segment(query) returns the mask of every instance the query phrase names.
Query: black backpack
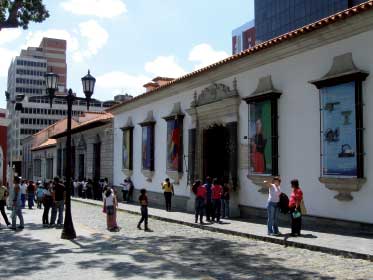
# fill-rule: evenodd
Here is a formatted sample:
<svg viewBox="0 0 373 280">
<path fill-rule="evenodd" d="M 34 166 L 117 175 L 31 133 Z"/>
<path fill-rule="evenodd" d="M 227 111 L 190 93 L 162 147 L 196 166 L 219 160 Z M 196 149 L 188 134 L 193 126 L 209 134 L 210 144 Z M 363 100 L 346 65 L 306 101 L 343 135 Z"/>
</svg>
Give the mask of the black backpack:
<svg viewBox="0 0 373 280">
<path fill-rule="evenodd" d="M 289 212 L 289 200 L 288 196 L 284 193 L 281 193 L 279 198 L 280 198 L 278 205 L 280 209 L 280 212 L 284 214 L 288 214 Z"/>
</svg>

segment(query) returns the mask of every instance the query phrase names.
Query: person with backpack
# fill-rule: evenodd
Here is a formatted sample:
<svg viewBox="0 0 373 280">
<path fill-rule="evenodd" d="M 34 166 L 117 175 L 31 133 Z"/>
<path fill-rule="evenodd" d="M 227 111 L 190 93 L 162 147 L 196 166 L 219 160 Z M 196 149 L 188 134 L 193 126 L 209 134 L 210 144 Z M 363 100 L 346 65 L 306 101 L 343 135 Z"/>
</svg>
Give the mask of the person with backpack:
<svg viewBox="0 0 373 280">
<path fill-rule="evenodd" d="M 196 197 L 195 200 L 195 223 L 197 223 L 199 217 L 200 224 L 203 224 L 203 218 L 205 205 L 206 195 L 207 191 L 204 185 L 203 186 L 200 180 L 196 180 L 192 187 L 192 190 Z"/>
<path fill-rule="evenodd" d="M 302 214 L 306 214 L 304 209 L 302 212 L 303 200 L 303 193 L 300 187 L 299 186 L 299 180 L 295 179 L 291 181 L 292 194 L 291 192 L 289 203 L 289 207 L 291 218 L 291 236 L 295 237 L 296 236 L 301 236 Z"/>
<path fill-rule="evenodd" d="M 171 205 L 172 197 L 174 194 L 174 188 L 172 183 L 171 183 L 169 178 L 166 178 L 164 182 L 161 183 L 161 186 L 164 192 L 165 201 L 166 211 L 170 212 L 171 210 Z"/>
<path fill-rule="evenodd" d="M 280 188 L 281 181 L 280 177 L 276 176 L 277 177 L 274 177 L 271 183 L 264 181 L 264 185 L 268 187 L 269 191 L 269 193 L 267 203 L 267 213 L 268 217 L 267 224 L 267 234 L 270 235 L 280 235 L 280 233 L 278 227 L 279 205 L 281 190 L 281 186 Z"/>
</svg>

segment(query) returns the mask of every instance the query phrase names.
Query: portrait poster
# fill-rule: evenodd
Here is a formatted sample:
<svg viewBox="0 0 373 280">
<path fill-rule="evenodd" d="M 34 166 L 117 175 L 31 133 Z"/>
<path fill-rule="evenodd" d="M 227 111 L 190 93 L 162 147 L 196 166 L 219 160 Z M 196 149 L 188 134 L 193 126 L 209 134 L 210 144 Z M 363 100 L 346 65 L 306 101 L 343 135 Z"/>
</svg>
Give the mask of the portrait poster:
<svg viewBox="0 0 373 280">
<path fill-rule="evenodd" d="M 272 133 L 271 110 L 271 101 L 269 100 L 255 103 L 249 103 L 249 151 L 250 173 L 255 174 L 272 175 Z"/>
<path fill-rule="evenodd" d="M 129 129 L 127 129 L 123 131 L 123 142 L 122 161 L 122 165 L 123 169 L 125 169 L 129 170 L 131 166 L 130 166 L 131 142 L 130 144 L 131 138 L 130 140 L 131 132 Z"/>
<path fill-rule="evenodd" d="M 153 155 L 152 157 L 152 153 L 153 147 L 152 149 L 153 142 L 153 138 L 152 140 L 153 134 L 153 127 L 151 126 L 144 126 L 142 129 L 142 168 L 145 170 L 152 170 L 152 166 L 153 166 L 152 161 Z"/>
<path fill-rule="evenodd" d="M 182 153 L 181 146 L 181 140 L 182 122 L 179 120 L 168 120 L 167 123 L 167 170 L 172 171 L 180 171 L 181 169 L 181 156 L 182 158 L 181 151 Z"/>
<path fill-rule="evenodd" d="M 322 175 L 327 176 L 340 176 L 357 177 L 357 166 L 356 122 L 355 99 L 355 82 L 352 82 L 321 89 L 322 129 L 321 135 L 322 151 Z"/>
</svg>

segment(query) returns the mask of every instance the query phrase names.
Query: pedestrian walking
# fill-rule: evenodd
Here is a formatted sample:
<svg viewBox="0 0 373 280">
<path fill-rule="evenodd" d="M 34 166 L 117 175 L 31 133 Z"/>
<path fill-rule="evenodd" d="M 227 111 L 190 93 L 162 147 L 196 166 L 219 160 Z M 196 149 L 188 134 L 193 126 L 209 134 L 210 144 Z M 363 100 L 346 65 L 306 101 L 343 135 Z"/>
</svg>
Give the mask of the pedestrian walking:
<svg viewBox="0 0 373 280">
<path fill-rule="evenodd" d="M 279 235 L 280 233 L 278 227 L 279 206 L 278 205 L 280 198 L 281 190 L 281 186 L 280 188 L 281 181 L 280 177 L 274 177 L 271 184 L 264 181 L 265 184 L 263 184 L 269 188 L 269 194 L 267 202 L 267 213 L 268 217 L 267 224 L 267 234 L 270 235 Z"/>
<path fill-rule="evenodd" d="M 129 192 L 130 184 L 127 178 L 123 180 L 123 183 L 119 184 L 122 186 L 123 202 L 128 202 L 128 196 Z"/>
<path fill-rule="evenodd" d="M 76 178 L 73 182 L 73 196 L 75 197 L 79 197 L 79 183 L 77 179 Z"/>
<path fill-rule="evenodd" d="M 45 183 L 44 186 L 43 190 L 43 194 L 42 201 L 44 208 L 42 219 L 43 227 L 48 227 L 49 225 L 49 212 L 53 204 L 52 189 L 52 185 L 49 183 Z"/>
<path fill-rule="evenodd" d="M 299 180 L 295 179 L 291 181 L 291 183 L 292 193 L 291 193 L 289 201 L 289 209 L 291 217 L 291 236 L 300 236 L 301 234 L 302 219 L 302 215 L 305 215 L 306 213 L 303 200 L 303 193 L 300 187 L 299 186 Z"/>
<path fill-rule="evenodd" d="M 145 226 L 144 230 L 146 231 L 150 231 L 149 227 L 148 226 L 148 200 L 145 189 L 141 189 L 140 191 L 139 202 L 141 209 L 141 218 L 139 222 L 138 223 L 137 227 L 140 231 L 142 229 L 141 226 L 141 225 L 144 221 L 144 226 Z"/>
<path fill-rule="evenodd" d="M 205 205 L 206 217 L 206 221 L 210 222 L 211 221 L 213 205 L 212 207 L 212 190 L 211 192 L 212 185 L 212 181 L 211 177 L 207 176 L 205 185 L 204 185 L 206 189 L 206 198 Z"/>
<path fill-rule="evenodd" d="M 130 202 L 134 201 L 133 200 L 134 185 L 133 182 L 130 177 L 127 177 L 127 179 L 129 183 L 129 187 L 128 200 Z"/>
<path fill-rule="evenodd" d="M 166 178 L 164 182 L 161 183 L 162 190 L 164 191 L 165 202 L 166 210 L 167 211 L 171 211 L 171 207 L 172 197 L 174 194 L 174 188 L 172 183 L 171 183 L 169 178 Z"/>
<path fill-rule="evenodd" d="M 0 211 L 3 217 L 4 221 L 8 227 L 10 224 L 10 223 L 6 214 L 5 210 L 6 202 L 8 194 L 8 191 L 6 187 L 2 185 L 2 182 L 0 182 Z"/>
<path fill-rule="evenodd" d="M 27 186 L 27 193 L 28 207 L 29 209 L 33 209 L 35 197 L 35 186 L 33 182 L 34 181 L 29 181 L 29 182 Z"/>
<path fill-rule="evenodd" d="M 24 208 L 25 208 L 26 200 L 27 191 L 28 183 L 27 181 L 22 181 L 22 182 L 19 187 L 20 187 L 21 199 L 21 207 Z"/>
<path fill-rule="evenodd" d="M 53 188 L 53 204 L 52 209 L 51 220 L 50 224 L 53 225 L 55 224 L 57 216 L 57 211 L 58 213 L 57 226 L 62 228 L 63 222 L 63 215 L 65 199 L 66 194 L 65 193 L 65 186 L 60 182 L 58 177 L 54 177 Z"/>
<path fill-rule="evenodd" d="M 199 217 L 200 224 L 203 224 L 203 218 L 205 205 L 206 195 L 207 191 L 205 187 L 201 182 L 202 181 L 198 180 L 193 184 L 192 189 L 193 193 L 196 195 L 195 202 L 195 223 L 197 223 Z"/>
<path fill-rule="evenodd" d="M 107 218 L 107 229 L 110 231 L 119 231 L 119 227 L 118 227 L 116 219 L 117 205 L 117 200 L 113 190 L 110 188 L 108 188 L 105 193 L 104 205 Z"/>
<path fill-rule="evenodd" d="M 229 210 L 230 192 L 230 188 L 228 184 L 227 183 L 223 185 L 223 189 L 222 200 L 222 217 L 228 219 L 230 215 Z"/>
<path fill-rule="evenodd" d="M 36 194 L 37 208 L 40 209 L 42 208 L 43 197 L 44 193 L 44 189 L 41 181 L 38 181 L 37 184 Z"/>
<path fill-rule="evenodd" d="M 14 182 L 13 180 L 14 188 L 14 194 L 12 198 L 12 203 L 13 201 L 12 208 L 12 212 L 11 216 L 12 220 L 12 225 L 11 229 L 16 230 L 16 220 L 18 216 L 20 223 L 19 229 L 23 229 L 24 227 L 24 221 L 22 211 L 21 189 L 20 186 L 20 178 L 18 177 L 14 177 Z"/>
<path fill-rule="evenodd" d="M 220 223 L 221 211 L 221 200 L 223 191 L 223 187 L 219 184 L 219 182 L 217 178 L 216 177 L 213 181 L 213 184 L 211 188 L 212 194 L 212 203 L 213 209 L 212 214 L 212 221 L 216 221 L 216 222 Z"/>
</svg>

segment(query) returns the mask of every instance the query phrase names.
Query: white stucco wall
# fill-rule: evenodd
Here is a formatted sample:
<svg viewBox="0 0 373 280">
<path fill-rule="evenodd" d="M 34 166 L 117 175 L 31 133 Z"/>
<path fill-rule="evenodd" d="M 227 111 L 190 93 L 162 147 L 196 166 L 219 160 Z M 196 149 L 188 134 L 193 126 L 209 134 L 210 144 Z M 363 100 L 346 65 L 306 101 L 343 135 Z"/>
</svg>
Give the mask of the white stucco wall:
<svg viewBox="0 0 373 280">
<path fill-rule="evenodd" d="M 370 126 L 373 121 L 373 56 L 370 49 L 373 44 L 373 30 L 352 37 L 338 41 L 271 63 L 218 80 L 211 79 L 211 83 L 223 83 L 231 87 L 233 79 L 237 79 L 238 90 L 242 98 L 246 97 L 255 91 L 259 78 L 271 74 L 274 87 L 283 93 L 279 101 L 279 172 L 283 180 L 283 191 L 290 194 L 290 180 L 297 177 L 300 181 L 309 215 L 362 222 L 373 223 L 373 217 L 372 212 L 373 184 L 373 131 Z M 327 189 L 318 179 L 320 175 L 320 128 L 319 93 L 315 86 L 307 83 L 311 80 L 319 79 L 327 73 L 332 65 L 334 56 L 352 52 L 354 61 L 357 67 L 370 73 L 367 79 L 363 84 L 364 116 L 365 174 L 367 181 L 359 192 L 352 193 L 354 200 L 347 202 L 342 202 L 333 198 L 337 193 Z M 114 121 L 114 184 L 118 186 L 125 176 L 122 171 L 121 155 L 122 151 L 122 132 L 119 128 L 124 126 L 130 115 L 135 126 L 134 133 L 134 152 L 133 179 L 137 188 L 144 187 L 152 191 L 160 191 L 160 183 L 166 176 L 166 123 L 161 117 L 168 115 L 172 109 L 173 103 L 180 102 L 183 111 L 189 108 L 195 90 L 199 94 L 203 88 L 210 84 L 206 84 L 197 88 L 190 88 L 172 96 L 127 111 L 116 115 Z M 141 127 L 137 124 L 144 120 L 148 110 L 153 110 L 154 116 L 157 122 L 155 128 L 155 174 L 151 183 L 147 182 L 141 171 Z M 239 169 L 240 189 L 238 195 L 240 205 L 264 208 L 268 197 L 258 192 L 258 188 L 247 177 L 248 169 Z M 239 143 L 246 146 L 248 141 L 243 138 L 248 134 L 248 105 L 242 100 L 239 109 Z M 184 154 L 188 153 L 188 130 L 191 126 L 191 120 L 189 115 L 185 112 L 184 127 Z M 189 196 L 190 192 L 186 185 L 186 172 L 176 188 L 176 194 Z"/>
</svg>

